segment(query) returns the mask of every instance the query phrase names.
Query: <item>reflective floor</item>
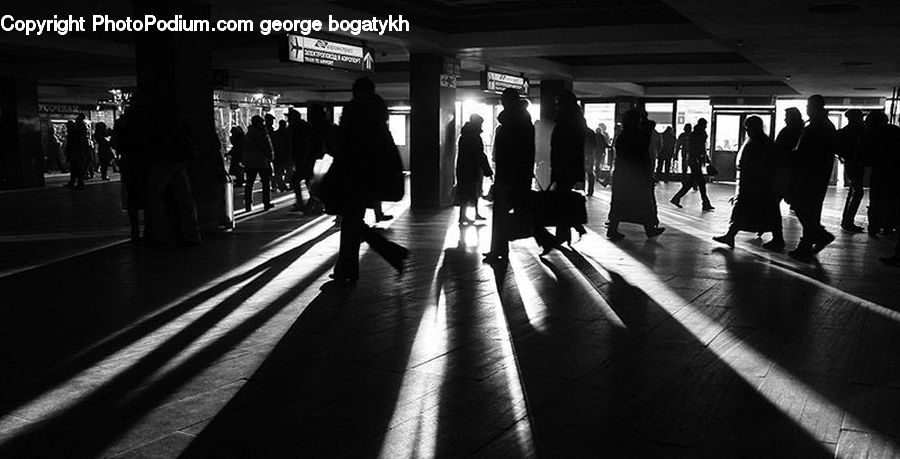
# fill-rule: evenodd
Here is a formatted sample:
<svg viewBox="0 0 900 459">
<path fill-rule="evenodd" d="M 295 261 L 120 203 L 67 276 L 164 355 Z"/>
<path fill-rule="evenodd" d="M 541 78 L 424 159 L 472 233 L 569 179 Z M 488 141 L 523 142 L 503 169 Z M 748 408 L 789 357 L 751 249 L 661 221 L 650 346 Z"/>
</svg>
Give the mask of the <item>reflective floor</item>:
<svg viewBox="0 0 900 459">
<path fill-rule="evenodd" d="M 657 187 L 661 222 L 668 230 L 656 240 L 645 240 L 641 227 L 622 225 L 626 240 L 614 244 L 603 237 L 609 190 L 589 199 L 590 231 L 575 247 L 540 258 L 533 241 L 514 242 L 509 267 L 494 269 L 480 262 L 490 238 L 489 226 L 457 228 L 455 210 L 420 212 L 400 202 L 387 210 L 397 218 L 379 225 L 388 237 L 414 250 L 408 270 L 399 275 L 374 254 L 363 253 L 361 279 L 353 289 L 334 288 L 328 281 L 339 235 L 331 217 L 301 218 L 283 208 L 251 218 L 193 250 L 154 250 L 126 244 L 99 245 L 86 236 L 53 239 L 64 256 L 35 256 L 42 246 L 15 241 L 45 225 L 67 229 L 84 223 L 84 233 L 123 231 L 121 215 L 106 208 L 115 185 L 98 185 L 80 201 L 62 202 L 41 196 L 46 190 L 22 192 L 31 211 L 13 222 L 4 214 L 0 235 L 3 271 L 0 275 L 0 457 L 372 457 L 531 457 L 897 457 L 900 453 L 900 270 L 881 265 L 876 258 L 892 252 L 895 239 L 843 233 L 810 264 L 764 250 L 755 234 L 741 233 L 734 251 L 709 240 L 726 229 L 732 185 L 712 185 L 714 212 L 701 212 L 697 193 L 688 194 L 679 210 L 667 203 L 677 184 Z M 825 226 L 837 228 L 844 190 L 831 190 L 826 205 Z M 786 235 L 791 249 L 800 235 L 796 219 L 785 212 Z"/>
</svg>

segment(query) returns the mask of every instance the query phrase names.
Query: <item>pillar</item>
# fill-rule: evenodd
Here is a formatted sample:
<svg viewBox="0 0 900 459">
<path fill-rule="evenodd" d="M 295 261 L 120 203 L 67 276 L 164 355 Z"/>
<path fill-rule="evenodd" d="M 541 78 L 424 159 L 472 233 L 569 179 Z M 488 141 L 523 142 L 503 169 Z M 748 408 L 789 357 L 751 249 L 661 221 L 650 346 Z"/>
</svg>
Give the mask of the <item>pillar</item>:
<svg viewBox="0 0 900 459">
<path fill-rule="evenodd" d="M 212 74 L 212 34 L 200 33 L 145 32 L 135 34 L 135 48 L 137 83 L 137 91 L 146 94 L 162 104 L 165 115 L 177 117 L 186 127 L 197 147 L 198 155 L 188 167 L 193 196 L 196 202 L 201 229 L 207 232 L 215 230 L 219 225 L 224 208 L 224 193 L 223 186 L 226 175 L 214 121 Z M 172 0 L 135 0 L 135 15 L 153 14 L 159 17 L 171 17 L 180 13 L 184 19 L 210 19 L 210 5 Z"/>
<path fill-rule="evenodd" d="M 452 205 L 452 188 L 455 181 L 455 170 L 457 122 L 455 111 L 456 89 L 442 84 L 441 75 L 447 68 L 447 60 L 452 58 L 436 54 L 411 54 L 410 59 L 410 142 L 411 202 L 412 208 L 438 208 Z"/>
<path fill-rule="evenodd" d="M 2 78 L 0 82 L 0 189 L 15 189 L 44 186 L 43 165 L 43 156 L 40 139 L 40 123 L 38 115 L 37 85 L 35 80 L 12 78 Z"/>
</svg>

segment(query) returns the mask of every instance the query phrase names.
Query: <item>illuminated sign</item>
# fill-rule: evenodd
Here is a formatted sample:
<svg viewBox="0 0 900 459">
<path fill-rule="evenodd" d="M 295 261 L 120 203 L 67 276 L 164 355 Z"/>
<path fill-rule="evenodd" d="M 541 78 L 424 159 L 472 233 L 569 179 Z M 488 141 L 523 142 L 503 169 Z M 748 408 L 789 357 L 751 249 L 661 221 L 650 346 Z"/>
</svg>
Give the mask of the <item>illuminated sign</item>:
<svg viewBox="0 0 900 459">
<path fill-rule="evenodd" d="M 520 95 L 527 95 L 529 87 L 528 79 L 521 75 L 516 75 L 497 72 L 488 70 L 485 70 L 480 73 L 481 89 L 490 92 L 501 93 L 508 88 L 512 88 L 518 91 Z"/>
<path fill-rule="evenodd" d="M 371 50 L 363 47 L 312 37 L 288 34 L 285 52 L 282 53 L 285 61 L 317 65 L 354 71 L 374 72 L 374 60 Z"/>
</svg>

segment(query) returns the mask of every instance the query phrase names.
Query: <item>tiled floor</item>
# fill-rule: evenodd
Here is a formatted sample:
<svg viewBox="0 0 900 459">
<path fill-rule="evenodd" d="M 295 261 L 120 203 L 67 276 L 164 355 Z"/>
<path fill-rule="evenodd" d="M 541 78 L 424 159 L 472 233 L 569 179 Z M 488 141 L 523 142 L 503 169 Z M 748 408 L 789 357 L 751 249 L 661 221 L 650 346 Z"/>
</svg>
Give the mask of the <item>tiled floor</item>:
<svg viewBox="0 0 900 459">
<path fill-rule="evenodd" d="M 763 250 L 755 234 L 742 234 L 734 251 L 709 240 L 726 228 L 731 185 L 712 186 L 716 211 L 701 213 L 698 196 L 688 195 L 681 210 L 660 203 L 660 218 L 667 233 L 648 242 L 638 227 L 622 225 L 628 239 L 614 244 L 602 237 L 609 198 L 607 189 L 589 201 L 590 233 L 573 249 L 540 258 L 532 241 L 515 242 L 509 266 L 495 270 L 480 262 L 490 236 L 489 226 L 457 228 L 455 211 L 415 211 L 396 203 L 384 234 L 414 250 L 408 269 L 400 276 L 374 254 L 363 254 L 361 282 L 347 290 L 327 284 L 339 236 L 331 218 L 301 219 L 283 209 L 243 222 L 236 231 L 218 235 L 196 250 L 155 250 L 119 244 L 0 278 L 0 457 L 372 457 L 449 456 L 518 457 L 900 457 L 900 270 L 880 265 L 876 257 L 890 253 L 895 240 L 843 233 L 810 264 Z M 29 228 L 27 218 L 42 218 L 61 228 L 69 224 L 73 202 L 34 197 L 34 206 L 19 227 L 3 228 L 0 251 L 29 262 L 13 240 Z M 830 192 L 825 221 L 836 227 L 843 190 Z M 90 197 L 108 232 L 122 227 L 97 209 L 107 196 Z M 785 216 L 788 245 L 796 244 L 799 228 L 794 217 Z M 658 187 L 659 203 L 675 191 L 675 183 Z M 63 241 L 73 251 L 86 241 L 72 237 Z"/>
</svg>

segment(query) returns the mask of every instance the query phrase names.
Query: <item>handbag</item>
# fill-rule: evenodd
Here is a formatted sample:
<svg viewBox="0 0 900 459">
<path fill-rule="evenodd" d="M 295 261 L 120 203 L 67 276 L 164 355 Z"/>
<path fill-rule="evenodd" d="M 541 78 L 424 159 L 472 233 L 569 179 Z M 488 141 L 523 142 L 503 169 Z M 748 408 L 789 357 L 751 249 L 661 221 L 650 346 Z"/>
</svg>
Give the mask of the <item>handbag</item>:
<svg viewBox="0 0 900 459">
<path fill-rule="evenodd" d="M 540 226 L 573 226 L 587 223 L 586 201 L 584 196 L 572 190 L 556 189 L 558 190 L 543 189 L 538 182 L 539 190 L 530 192 L 529 204 L 536 223 Z"/>
</svg>

